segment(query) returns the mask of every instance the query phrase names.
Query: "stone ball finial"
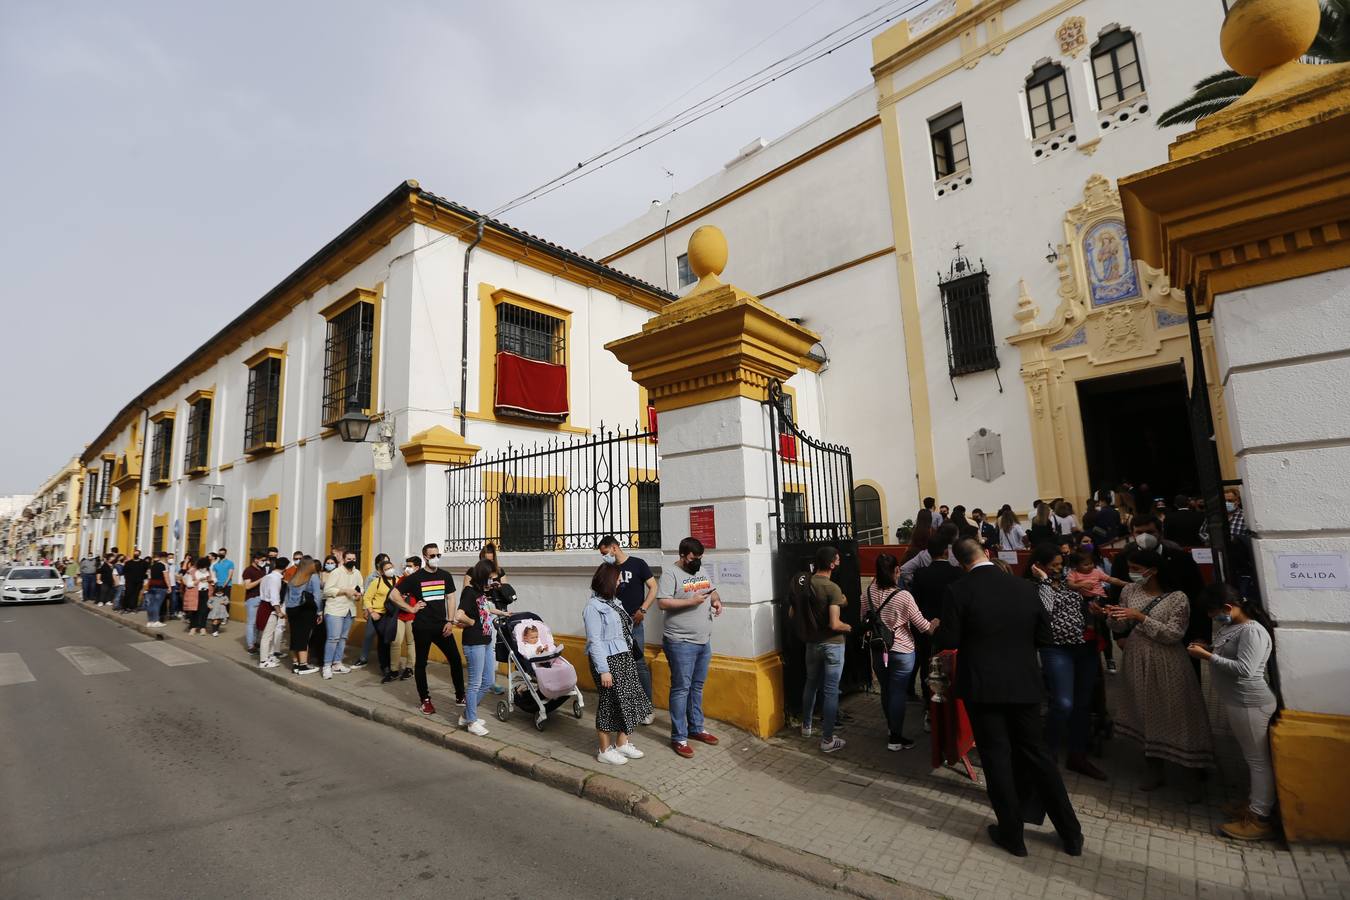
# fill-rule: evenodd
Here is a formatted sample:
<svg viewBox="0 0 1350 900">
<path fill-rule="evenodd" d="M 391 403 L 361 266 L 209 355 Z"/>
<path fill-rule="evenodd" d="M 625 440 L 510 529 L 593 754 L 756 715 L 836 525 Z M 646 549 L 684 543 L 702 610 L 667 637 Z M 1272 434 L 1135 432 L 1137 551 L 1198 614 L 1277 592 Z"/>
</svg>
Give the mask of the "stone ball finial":
<svg viewBox="0 0 1350 900">
<path fill-rule="evenodd" d="M 699 277 L 701 282 L 721 283 L 718 278 L 724 270 L 728 259 L 728 246 L 725 236 L 719 228 L 706 224 L 696 229 L 690 237 L 688 245 L 688 262 L 693 273 Z"/>
<path fill-rule="evenodd" d="M 1233 70 L 1243 75 L 1257 76 L 1278 66 L 1298 60 L 1308 49 L 1317 35 L 1320 21 L 1319 0 L 1236 0 L 1227 13 L 1220 34 L 1221 52 Z"/>
</svg>

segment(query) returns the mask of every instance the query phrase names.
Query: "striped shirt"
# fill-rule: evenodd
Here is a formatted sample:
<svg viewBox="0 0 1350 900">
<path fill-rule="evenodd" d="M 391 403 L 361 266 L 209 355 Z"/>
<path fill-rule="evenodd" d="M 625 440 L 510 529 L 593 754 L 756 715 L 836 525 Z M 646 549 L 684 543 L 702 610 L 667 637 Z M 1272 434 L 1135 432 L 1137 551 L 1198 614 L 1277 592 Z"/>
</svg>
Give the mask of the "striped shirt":
<svg viewBox="0 0 1350 900">
<path fill-rule="evenodd" d="M 874 580 L 868 587 L 862 598 L 861 613 L 864 618 L 872 611 L 879 609 L 882 622 L 892 631 L 894 638 L 891 653 L 911 653 L 916 650 L 911 629 L 916 628 L 922 633 L 932 632 L 932 625 L 920 612 L 913 596 L 906 590 L 901 590 L 889 602 L 885 602 L 887 597 L 897 589 L 880 587 Z"/>
</svg>

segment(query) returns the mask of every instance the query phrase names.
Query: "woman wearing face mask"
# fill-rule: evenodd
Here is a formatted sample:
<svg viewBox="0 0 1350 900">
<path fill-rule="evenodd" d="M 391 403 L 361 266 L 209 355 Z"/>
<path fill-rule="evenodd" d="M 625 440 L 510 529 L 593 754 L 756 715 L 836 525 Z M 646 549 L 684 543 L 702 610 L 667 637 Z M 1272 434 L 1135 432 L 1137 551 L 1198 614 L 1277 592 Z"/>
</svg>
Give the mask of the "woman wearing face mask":
<svg viewBox="0 0 1350 900">
<path fill-rule="evenodd" d="M 386 640 L 383 635 L 397 634 L 397 615 L 400 611 L 389 601 L 389 594 L 398 583 L 398 572 L 386 553 L 377 557 L 378 570 L 371 578 L 363 594 L 363 604 L 366 612 L 368 632 L 377 635 L 377 649 L 383 684 L 387 684 L 399 677 L 391 667 L 390 640 Z M 409 668 L 407 676 L 412 676 Z"/>
<path fill-rule="evenodd" d="M 1045 739 L 1052 753 L 1057 756 L 1061 742 L 1067 746 L 1067 769 L 1104 781 L 1108 776 L 1090 762 L 1087 755 L 1091 704 L 1098 673 L 1098 661 L 1095 647 L 1085 639 L 1085 608 L 1093 614 L 1101 610 L 1095 601 L 1088 601 L 1067 584 L 1063 555 L 1055 544 L 1043 543 L 1033 550 L 1023 577 L 1036 585 L 1040 599 L 1049 614 L 1053 644 L 1040 649 L 1040 659 L 1049 694 L 1048 709 L 1045 724 Z"/>
<path fill-rule="evenodd" d="M 1131 584 L 1122 590 L 1119 605 L 1107 608 L 1111 628 L 1122 649 L 1122 687 L 1114 729 L 1142 745 L 1150 776 L 1140 789 L 1149 792 L 1166 784 L 1166 761 L 1186 768 L 1192 774 L 1186 800 L 1194 804 L 1203 798 L 1202 773 L 1213 761 L 1212 742 L 1200 686 L 1191 669 L 1183 641 L 1189 621 L 1189 604 L 1185 593 L 1177 589 L 1171 570 L 1158 550 L 1131 550 L 1128 562 Z"/>
<path fill-rule="evenodd" d="M 1276 698 L 1267 683 L 1265 675 L 1272 649 L 1272 631 L 1274 624 L 1260 607 L 1240 595 L 1232 586 L 1220 583 L 1209 585 L 1204 592 L 1205 605 L 1217 629 L 1211 648 L 1197 642 L 1187 647 L 1191 657 L 1210 663 L 1212 684 L 1249 768 L 1250 786 L 1248 801 L 1224 807 L 1224 812 L 1235 818 L 1219 828 L 1227 837 L 1240 840 L 1266 840 L 1275 837 L 1273 814 L 1276 794 L 1268 740 L 1268 726 L 1277 706 Z"/>
<path fill-rule="evenodd" d="M 323 587 L 326 634 L 323 671 L 323 679 L 330 679 L 333 674 L 347 674 L 352 670 L 344 664 L 343 658 L 347 636 L 355 614 L 356 604 L 362 595 L 363 579 L 357 567 L 357 558 L 353 551 L 348 550 L 343 553 L 342 567 L 327 573 L 328 577 L 324 580 Z"/>
<path fill-rule="evenodd" d="M 303 675 L 315 673 L 319 669 L 309 663 L 309 646 L 312 633 L 323 618 L 322 589 L 315 560 L 306 556 L 294 565 L 294 574 L 287 580 L 284 592 L 284 615 L 291 634 L 290 643 L 293 674 Z"/>
<path fill-rule="evenodd" d="M 365 626 L 360 654 L 352 664 L 352 668 L 364 667 L 368 663 L 368 659 L 372 646 L 375 646 L 378 638 L 377 629 L 373 626 L 379 619 L 372 621 L 365 603 L 364 598 L 371 588 L 380 578 L 386 565 L 389 565 L 390 559 L 387 553 L 378 553 L 375 558 L 372 570 L 366 579 L 362 592 L 362 610 L 366 610 L 365 617 Z M 382 663 L 387 663 L 385 656 L 385 647 L 380 650 Z"/>
</svg>

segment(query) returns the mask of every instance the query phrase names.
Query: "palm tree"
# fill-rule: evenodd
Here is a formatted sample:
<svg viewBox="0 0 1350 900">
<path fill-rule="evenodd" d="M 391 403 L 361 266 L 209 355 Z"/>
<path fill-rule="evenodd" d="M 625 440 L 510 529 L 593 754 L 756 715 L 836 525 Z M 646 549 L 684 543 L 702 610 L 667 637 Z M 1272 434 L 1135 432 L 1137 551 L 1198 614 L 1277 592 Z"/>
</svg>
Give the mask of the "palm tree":
<svg viewBox="0 0 1350 900">
<path fill-rule="evenodd" d="M 1255 77 L 1240 75 L 1229 68 L 1203 79 L 1195 84 L 1193 95 L 1158 115 L 1157 127 L 1189 123 L 1222 110 L 1244 95 L 1256 81 Z M 1322 0 L 1319 30 L 1305 57 L 1308 63 L 1333 63 L 1350 62 L 1350 0 Z"/>
</svg>

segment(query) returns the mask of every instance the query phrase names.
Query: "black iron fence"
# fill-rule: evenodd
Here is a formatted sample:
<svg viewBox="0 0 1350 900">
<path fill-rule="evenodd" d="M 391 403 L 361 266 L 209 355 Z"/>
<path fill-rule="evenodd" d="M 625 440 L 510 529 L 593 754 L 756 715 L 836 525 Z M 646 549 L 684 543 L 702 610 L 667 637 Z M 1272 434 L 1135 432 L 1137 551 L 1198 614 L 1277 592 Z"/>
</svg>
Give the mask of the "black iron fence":
<svg viewBox="0 0 1350 900">
<path fill-rule="evenodd" d="M 593 549 L 600 538 L 611 533 L 626 547 L 653 548 L 661 547 L 658 463 L 655 433 L 636 429 L 608 429 L 602 425 L 594 435 L 582 440 L 566 441 L 559 439 L 527 449 L 511 446 L 448 471 L 448 551 L 476 551 L 489 541 L 505 552 Z"/>
<path fill-rule="evenodd" d="M 799 430 L 790 411 L 790 403 L 779 382 L 770 384 L 768 405 L 774 442 L 773 467 L 775 510 L 779 543 L 832 542 L 855 540 L 853 521 L 853 477 L 850 451 L 847 447 L 820 441 Z"/>
</svg>

